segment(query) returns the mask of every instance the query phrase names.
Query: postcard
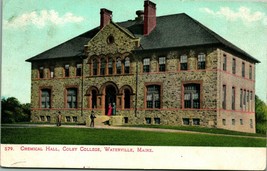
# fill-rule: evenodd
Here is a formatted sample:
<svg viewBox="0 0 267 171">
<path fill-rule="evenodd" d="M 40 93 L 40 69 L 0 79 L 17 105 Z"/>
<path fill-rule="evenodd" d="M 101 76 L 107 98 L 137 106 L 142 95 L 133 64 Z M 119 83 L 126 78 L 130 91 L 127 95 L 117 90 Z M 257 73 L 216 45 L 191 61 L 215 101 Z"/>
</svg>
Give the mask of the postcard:
<svg viewBox="0 0 267 171">
<path fill-rule="evenodd" d="M 266 2 L 258 1 L 183 1 L 143 0 L 131 1 L 107 0 L 103 1 L 89 0 L 63 0 L 59 1 L 45 0 L 4 0 L 2 19 L 2 63 L 1 126 L 1 167 L 7 168 L 90 169 L 131 169 L 234 170 L 264 170 L 266 166 L 266 142 L 267 94 L 266 37 L 267 16 Z"/>
</svg>

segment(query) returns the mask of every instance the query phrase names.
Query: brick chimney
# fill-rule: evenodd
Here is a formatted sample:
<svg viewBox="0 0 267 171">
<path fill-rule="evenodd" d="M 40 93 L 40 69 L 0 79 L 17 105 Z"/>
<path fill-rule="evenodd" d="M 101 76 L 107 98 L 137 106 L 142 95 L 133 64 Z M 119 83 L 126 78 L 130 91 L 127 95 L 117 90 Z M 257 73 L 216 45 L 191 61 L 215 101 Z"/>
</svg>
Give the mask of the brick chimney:
<svg viewBox="0 0 267 171">
<path fill-rule="evenodd" d="M 103 8 L 101 9 L 100 10 L 100 29 L 101 29 L 107 25 L 108 24 L 109 24 L 112 18 L 112 11 L 111 11 L 107 9 Z"/>
<path fill-rule="evenodd" d="M 156 4 L 148 0 L 145 0 L 144 3 L 144 25 L 143 34 L 145 35 L 149 35 L 152 30 L 156 27 Z"/>
</svg>

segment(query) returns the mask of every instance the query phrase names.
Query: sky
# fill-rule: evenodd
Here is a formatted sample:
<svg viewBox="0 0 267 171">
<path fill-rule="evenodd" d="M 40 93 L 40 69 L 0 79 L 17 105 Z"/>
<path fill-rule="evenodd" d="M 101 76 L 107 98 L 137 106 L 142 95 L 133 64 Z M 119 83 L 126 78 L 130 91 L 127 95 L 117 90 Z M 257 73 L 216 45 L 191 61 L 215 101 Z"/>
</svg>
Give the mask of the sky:
<svg viewBox="0 0 267 171">
<path fill-rule="evenodd" d="M 31 94 L 31 64 L 25 60 L 68 40 L 100 25 L 100 8 L 106 8 L 113 11 L 113 21 L 116 22 L 124 21 L 135 18 L 137 10 L 143 10 L 143 0 L 3 0 L 2 5 L 2 59 L 1 98 L 15 97 L 22 103 L 30 103 Z M 263 101 L 267 102 L 267 27 L 267 2 L 261 1 L 210 1 L 164 0 L 152 0 L 157 6 L 157 16 L 181 13 L 185 13 L 197 20 L 224 38 L 245 51 L 262 63 L 256 65 L 256 93 Z"/>
</svg>

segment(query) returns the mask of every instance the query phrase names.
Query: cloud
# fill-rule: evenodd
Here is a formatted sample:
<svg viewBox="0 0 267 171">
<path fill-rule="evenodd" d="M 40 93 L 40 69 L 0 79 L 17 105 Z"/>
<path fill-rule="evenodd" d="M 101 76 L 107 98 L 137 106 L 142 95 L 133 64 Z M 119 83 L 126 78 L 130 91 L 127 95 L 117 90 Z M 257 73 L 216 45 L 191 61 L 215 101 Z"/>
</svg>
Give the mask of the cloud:
<svg viewBox="0 0 267 171">
<path fill-rule="evenodd" d="M 221 7 L 219 11 L 214 11 L 208 8 L 201 8 L 200 10 L 214 16 L 221 17 L 223 17 L 230 21 L 242 20 L 245 24 L 249 24 L 249 23 L 261 21 L 264 25 L 267 25 L 267 17 L 265 14 L 265 13 L 259 11 L 253 12 L 248 8 L 246 7 L 241 7 L 236 11 L 233 10 L 228 7 Z"/>
<path fill-rule="evenodd" d="M 4 28 L 19 28 L 28 26 L 32 25 L 38 27 L 38 28 L 42 28 L 49 24 L 58 25 L 63 25 L 67 23 L 76 23 L 81 22 L 85 19 L 84 18 L 80 16 L 76 16 L 69 12 L 64 14 L 63 16 L 59 16 L 58 12 L 57 12 L 54 10 L 43 10 L 39 12 L 39 13 L 35 11 L 27 13 L 25 13 L 19 16 L 14 16 L 8 19 L 9 20 L 4 20 L 3 23 Z"/>
</svg>

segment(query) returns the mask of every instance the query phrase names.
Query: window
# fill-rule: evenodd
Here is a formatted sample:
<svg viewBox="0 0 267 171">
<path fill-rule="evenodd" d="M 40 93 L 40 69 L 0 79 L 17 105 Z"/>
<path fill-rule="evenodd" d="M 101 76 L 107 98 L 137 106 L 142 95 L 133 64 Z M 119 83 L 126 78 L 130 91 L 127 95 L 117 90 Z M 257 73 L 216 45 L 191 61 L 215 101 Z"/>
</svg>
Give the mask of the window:
<svg viewBox="0 0 267 171">
<path fill-rule="evenodd" d="M 70 117 L 71 116 L 66 116 L 66 122 L 71 122 Z"/>
<path fill-rule="evenodd" d="M 115 73 L 120 74 L 121 74 L 121 69 L 122 65 L 121 62 L 121 58 L 117 58 L 116 66 L 116 70 L 117 72 Z"/>
<path fill-rule="evenodd" d="M 246 107 L 246 90 L 244 90 L 243 97 L 243 102 L 245 109 Z"/>
<path fill-rule="evenodd" d="M 98 73 L 98 63 L 96 59 L 94 59 L 93 62 L 93 75 L 97 75 Z"/>
<path fill-rule="evenodd" d="M 205 68 L 206 63 L 205 65 L 206 57 L 204 53 L 200 53 L 198 56 L 198 69 L 205 69 Z"/>
<path fill-rule="evenodd" d="M 128 74 L 129 72 L 130 74 L 130 58 L 128 57 L 125 58 L 125 62 L 124 67 L 125 65 L 124 69 L 124 73 Z"/>
<path fill-rule="evenodd" d="M 226 85 L 223 85 L 223 89 L 222 102 L 222 108 L 225 109 L 226 109 Z"/>
<path fill-rule="evenodd" d="M 232 119 L 232 125 L 235 125 L 235 119 Z"/>
<path fill-rule="evenodd" d="M 184 85 L 184 108 L 194 108 L 199 109 L 200 107 L 200 85 L 198 84 L 188 84 Z"/>
<path fill-rule="evenodd" d="M 160 72 L 164 72 L 166 69 L 166 57 L 159 57 L 159 70 Z"/>
<path fill-rule="evenodd" d="M 50 78 L 54 78 L 54 66 L 51 66 L 50 69 Z"/>
<path fill-rule="evenodd" d="M 41 92 L 41 107 L 44 108 L 51 108 L 51 90 L 49 89 L 42 89 Z"/>
<path fill-rule="evenodd" d="M 154 118 L 154 123 L 156 124 L 160 124 L 160 118 Z"/>
<path fill-rule="evenodd" d="M 243 119 L 240 119 L 240 125 L 243 125 Z"/>
<path fill-rule="evenodd" d="M 108 74 L 111 75 L 113 74 L 113 60 L 114 59 L 110 58 L 108 60 Z"/>
<path fill-rule="evenodd" d="M 71 88 L 67 89 L 67 108 L 77 108 L 77 89 L 75 88 Z"/>
<path fill-rule="evenodd" d="M 124 108 L 130 108 L 130 106 L 131 102 L 129 101 L 131 101 L 130 98 L 131 95 L 130 90 L 126 89 L 124 91 Z"/>
<path fill-rule="evenodd" d="M 240 89 L 240 109 L 244 108 L 243 107 L 242 98 L 243 100 L 243 91 L 244 90 Z"/>
<path fill-rule="evenodd" d="M 145 118 L 146 124 L 151 124 L 151 118 Z"/>
<path fill-rule="evenodd" d="M 39 67 L 39 78 L 44 78 L 44 67 L 40 66 L 42 67 Z"/>
<path fill-rule="evenodd" d="M 182 55 L 180 58 L 180 70 L 187 70 L 187 55 Z"/>
<path fill-rule="evenodd" d="M 253 97 L 252 90 L 250 93 L 250 100 L 254 99 L 253 98 L 252 95 Z"/>
<path fill-rule="evenodd" d="M 69 77 L 69 66 L 70 65 L 66 64 L 64 70 L 65 68 L 65 77 Z"/>
<path fill-rule="evenodd" d="M 76 76 L 82 76 L 82 64 L 77 64 L 76 67 Z"/>
<path fill-rule="evenodd" d="M 50 116 L 46 116 L 47 123 L 48 122 L 52 121 L 51 120 L 51 117 Z"/>
<path fill-rule="evenodd" d="M 252 79 L 252 66 L 250 64 L 249 71 L 249 79 Z"/>
<path fill-rule="evenodd" d="M 77 116 L 73 116 L 73 118 L 72 116 L 73 122 L 78 122 Z"/>
<path fill-rule="evenodd" d="M 246 63 L 242 62 L 242 77 L 245 77 L 245 64 Z"/>
<path fill-rule="evenodd" d="M 44 116 L 40 116 L 40 120 L 43 121 L 45 121 L 45 117 Z"/>
<path fill-rule="evenodd" d="M 105 75 L 106 65 L 106 60 L 103 58 L 101 58 L 101 64 L 100 71 L 100 75 Z"/>
<path fill-rule="evenodd" d="M 143 61 L 143 72 L 150 72 L 150 58 L 144 58 Z"/>
<path fill-rule="evenodd" d="M 156 85 L 149 85 L 151 86 L 147 86 L 147 97 L 146 95 L 147 108 L 160 108 L 160 86 Z"/>
<path fill-rule="evenodd" d="M 226 123 L 226 119 L 222 119 L 222 123 L 225 127 Z"/>
<path fill-rule="evenodd" d="M 90 107 L 94 108 L 97 108 L 97 91 L 96 90 L 92 90 L 91 97 L 92 106 Z"/>
<path fill-rule="evenodd" d="M 127 124 L 129 122 L 128 117 L 124 117 L 124 123 Z"/>
<path fill-rule="evenodd" d="M 193 118 L 193 125 L 200 125 L 200 119 L 196 118 Z"/>
<path fill-rule="evenodd" d="M 249 101 L 249 91 L 247 89 L 247 104 Z"/>
<path fill-rule="evenodd" d="M 232 110 L 235 110 L 235 87 L 232 87 Z"/>
<path fill-rule="evenodd" d="M 236 74 L 236 60 L 237 59 L 233 58 L 232 65 L 232 73 L 235 74 Z"/>
<path fill-rule="evenodd" d="M 184 118 L 182 119 L 183 121 L 183 125 L 189 125 L 189 118 Z"/>
<path fill-rule="evenodd" d="M 223 56 L 223 70 L 226 71 L 227 69 L 227 59 L 225 53 Z"/>
<path fill-rule="evenodd" d="M 250 128 L 253 128 L 253 121 L 254 120 L 250 119 Z"/>
</svg>

